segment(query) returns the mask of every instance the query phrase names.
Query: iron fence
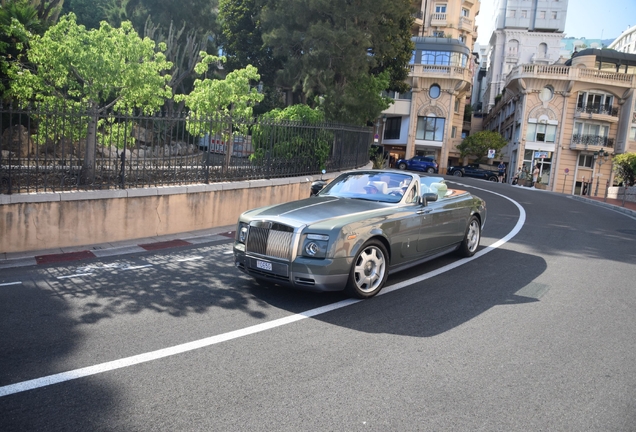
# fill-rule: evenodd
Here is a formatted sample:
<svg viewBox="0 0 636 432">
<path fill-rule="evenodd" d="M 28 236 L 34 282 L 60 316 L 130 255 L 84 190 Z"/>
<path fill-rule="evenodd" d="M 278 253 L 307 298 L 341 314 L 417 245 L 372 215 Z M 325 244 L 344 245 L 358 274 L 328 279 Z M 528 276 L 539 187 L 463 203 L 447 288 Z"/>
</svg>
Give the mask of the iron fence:
<svg viewBox="0 0 636 432">
<path fill-rule="evenodd" d="M 20 110 L 0 107 L 0 193 L 53 192 L 75 190 L 95 190 L 135 188 L 285 177 L 317 174 L 323 169 L 334 171 L 359 167 L 369 162 L 369 149 L 373 138 L 372 129 L 333 123 L 312 124 L 290 121 L 275 121 L 264 119 L 245 119 L 213 116 L 194 118 L 182 113 L 171 115 L 128 115 L 111 112 L 104 113 L 37 107 Z"/>
</svg>

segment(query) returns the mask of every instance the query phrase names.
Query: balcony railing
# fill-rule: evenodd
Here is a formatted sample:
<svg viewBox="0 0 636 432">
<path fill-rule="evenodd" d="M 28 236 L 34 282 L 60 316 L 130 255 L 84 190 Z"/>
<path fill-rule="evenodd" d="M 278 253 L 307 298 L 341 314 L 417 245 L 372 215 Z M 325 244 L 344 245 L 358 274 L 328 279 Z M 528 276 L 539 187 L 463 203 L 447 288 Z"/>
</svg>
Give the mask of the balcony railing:
<svg viewBox="0 0 636 432">
<path fill-rule="evenodd" d="M 472 31 L 473 29 L 473 22 L 472 20 L 462 16 L 459 20 L 459 29 L 462 30 Z"/>
<path fill-rule="evenodd" d="M 461 79 L 471 81 L 470 69 L 457 66 L 437 65 L 413 64 L 409 65 L 410 72 L 409 76 L 415 77 L 441 76 L 448 78 Z"/>
<path fill-rule="evenodd" d="M 595 135 L 581 134 L 573 134 L 572 139 L 572 144 L 580 144 L 584 146 L 593 146 L 613 148 L 614 146 L 614 139 L 608 137 Z"/>
<path fill-rule="evenodd" d="M 547 76 L 552 78 L 563 79 L 578 81 L 590 81 L 597 82 L 600 80 L 605 81 L 609 81 L 618 85 L 633 86 L 636 84 L 636 75 L 603 71 L 596 69 L 572 67 L 561 65 L 524 64 L 516 67 L 509 73 L 506 79 L 506 86 L 512 80 L 526 77 Z"/>
<path fill-rule="evenodd" d="M 446 25 L 447 15 L 446 13 L 435 13 L 431 15 L 431 26 L 444 26 Z"/>
<path fill-rule="evenodd" d="M 593 105 L 591 106 L 576 106 L 576 112 L 578 113 L 595 114 L 606 115 L 614 117 L 618 117 L 618 107 L 609 107 L 603 106 Z"/>
<path fill-rule="evenodd" d="M 413 18 L 415 18 L 417 20 L 422 20 L 424 15 L 423 11 L 420 10 L 412 14 Z"/>
</svg>

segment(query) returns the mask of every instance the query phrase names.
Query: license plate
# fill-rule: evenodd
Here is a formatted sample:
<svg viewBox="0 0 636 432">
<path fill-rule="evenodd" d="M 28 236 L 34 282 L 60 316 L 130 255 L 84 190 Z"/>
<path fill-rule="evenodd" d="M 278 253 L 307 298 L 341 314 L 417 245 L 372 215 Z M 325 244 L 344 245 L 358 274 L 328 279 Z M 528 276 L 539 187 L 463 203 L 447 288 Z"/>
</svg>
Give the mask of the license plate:
<svg viewBox="0 0 636 432">
<path fill-rule="evenodd" d="M 261 260 L 256 260 L 256 267 L 264 270 L 271 271 L 273 270 L 272 265 L 273 264 L 269 262 L 259 261 Z"/>
</svg>

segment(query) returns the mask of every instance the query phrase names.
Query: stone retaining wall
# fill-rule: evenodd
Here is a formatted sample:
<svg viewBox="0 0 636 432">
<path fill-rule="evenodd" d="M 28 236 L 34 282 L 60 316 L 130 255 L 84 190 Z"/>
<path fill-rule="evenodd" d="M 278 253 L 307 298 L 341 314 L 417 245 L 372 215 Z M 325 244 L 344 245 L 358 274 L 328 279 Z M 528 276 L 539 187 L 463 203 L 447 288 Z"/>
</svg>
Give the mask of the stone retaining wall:
<svg viewBox="0 0 636 432">
<path fill-rule="evenodd" d="M 625 195 L 625 201 L 632 202 L 636 202 L 636 186 L 632 186 L 627 188 L 627 195 L 624 194 L 625 188 L 623 187 L 608 187 L 608 198 L 613 199 L 617 199 L 622 200 Z"/>
<path fill-rule="evenodd" d="M 0 195 L 0 253 L 22 252 L 74 246 L 90 245 L 192 231 L 235 224 L 240 213 L 251 208 L 291 201 L 309 197 L 312 176 L 290 178 L 181 186 L 118 190 L 4 195 Z M 339 173 L 326 174 L 325 179 L 334 178 Z"/>
</svg>

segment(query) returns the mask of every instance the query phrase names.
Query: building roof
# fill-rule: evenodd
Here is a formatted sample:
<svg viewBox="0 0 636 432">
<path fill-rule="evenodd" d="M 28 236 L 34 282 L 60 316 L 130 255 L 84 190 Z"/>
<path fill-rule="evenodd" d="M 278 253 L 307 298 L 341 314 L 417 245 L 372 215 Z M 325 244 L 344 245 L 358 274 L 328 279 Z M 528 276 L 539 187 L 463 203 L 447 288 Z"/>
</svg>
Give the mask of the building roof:
<svg viewBox="0 0 636 432">
<path fill-rule="evenodd" d="M 423 50 L 446 51 L 464 53 L 462 54 L 470 55 L 470 49 L 463 43 L 456 39 L 441 37 L 414 37 L 410 40 L 414 42 L 416 50 Z"/>
<path fill-rule="evenodd" d="M 574 54 L 573 58 L 581 56 L 596 56 L 596 60 L 608 63 L 612 63 L 620 65 L 636 66 L 636 54 L 632 54 L 621 52 L 611 49 L 606 49 L 588 48 Z M 565 64 L 570 67 L 573 59 L 570 59 Z"/>
</svg>

